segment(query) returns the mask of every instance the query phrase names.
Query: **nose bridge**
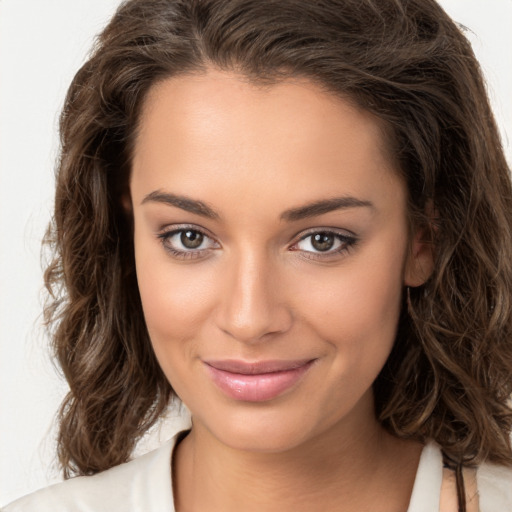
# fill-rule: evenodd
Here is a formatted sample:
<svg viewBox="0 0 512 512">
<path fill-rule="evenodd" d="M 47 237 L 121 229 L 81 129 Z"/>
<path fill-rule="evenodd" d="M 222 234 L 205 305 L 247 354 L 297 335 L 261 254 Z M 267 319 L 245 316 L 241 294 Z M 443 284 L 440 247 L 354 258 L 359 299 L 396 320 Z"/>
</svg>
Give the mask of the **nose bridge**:
<svg viewBox="0 0 512 512">
<path fill-rule="evenodd" d="M 285 332 L 291 325 L 291 315 L 287 308 L 279 289 L 279 284 L 277 264 L 267 255 L 263 249 L 258 251 L 253 248 L 246 248 L 238 251 L 233 255 L 226 281 L 225 293 L 223 294 L 219 321 L 219 327 L 233 337 L 244 342 L 254 342 L 259 340 L 267 334 Z"/>
</svg>

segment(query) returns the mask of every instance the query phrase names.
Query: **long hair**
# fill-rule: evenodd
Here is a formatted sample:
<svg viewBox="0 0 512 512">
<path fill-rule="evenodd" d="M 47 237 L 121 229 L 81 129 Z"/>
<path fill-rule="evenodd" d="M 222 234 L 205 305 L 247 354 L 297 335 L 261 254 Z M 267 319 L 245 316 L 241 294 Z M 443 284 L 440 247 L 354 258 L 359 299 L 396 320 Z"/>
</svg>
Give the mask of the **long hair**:
<svg viewBox="0 0 512 512">
<path fill-rule="evenodd" d="M 135 273 L 131 220 L 122 209 L 120 197 L 127 191 L 133 149 L 141 108 L 148 91 L 158 81 L 182 74 L 204 71 L 208 66 L 236 72 L 255 82 L 273 83 L 289 77 L 305 77 L 374 114 L 384 122 L 389 146 L 408 189 L 408 208 L 411 224 L 428 226 L 435 255 L 435 270 L 426 284 L 405 294 L 395 345 L 374 386 L 377 417 L 390 432 L 403 438 L 438 441 L 449 459 L 467 465 L 485 460 L 512 464 L 510 437 L 512 414 L 508 400 L 512 392 L 512 193 L 509 174 L 479 66 L 463 33 L 433 0 L 133 0 L 123 3 L 96 42 L 90 58 L 78 72 L 70 87 L 60 121 L 61 144 L 54 217 L 45 239 L 54 255 L 44 277 L 50 296 L 45 310 L 56 357 L 71 388 L 60 410 L 59 456 L 65 475 L 95 473 L 127 460 L 137 440 L 158 418 L 174 394 L 153 354 L 144 320 Z"/>
</svg>

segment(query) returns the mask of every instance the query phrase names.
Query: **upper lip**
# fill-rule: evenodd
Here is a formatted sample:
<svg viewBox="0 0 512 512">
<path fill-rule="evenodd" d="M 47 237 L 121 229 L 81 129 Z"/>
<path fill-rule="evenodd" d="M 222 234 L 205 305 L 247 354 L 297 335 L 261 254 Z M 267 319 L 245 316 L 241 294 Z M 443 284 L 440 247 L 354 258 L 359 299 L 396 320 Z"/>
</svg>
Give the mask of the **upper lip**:
<svg viewBox="0 0 512 512">
<path fill-rule="evenodd" d="M 287 360 L 271 360 L 251 362 L 240 360 L 229 360 L 210 360 L 204 361 L 205 364 L 219 370 L 238 374 L 253 375 L 279 372 L 291 370 L 299 368 L 313 362 L 315 359 Z"/>
</svg>

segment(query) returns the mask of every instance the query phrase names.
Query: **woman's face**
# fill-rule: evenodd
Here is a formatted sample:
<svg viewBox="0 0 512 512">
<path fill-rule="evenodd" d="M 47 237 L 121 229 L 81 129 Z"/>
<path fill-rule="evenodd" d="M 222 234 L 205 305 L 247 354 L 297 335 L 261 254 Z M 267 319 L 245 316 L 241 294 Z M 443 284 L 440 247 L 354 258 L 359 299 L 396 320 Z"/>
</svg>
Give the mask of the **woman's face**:
<svg viewBox="0 0 512 512">
<path fill-rule="evenodd" d="M 172 387 L 192 412 L 194 424 L 230 447 L 271 452 L 291 448 L 333 428 L 349 434 L 374 420 L 372 384 L 389 355 L 395 337 L 403 286 L 420 284 L 430 258 L 420 242 L 408 239 L 405 186 L 387 157 L 380 126 L 372 116 L 327 93 L 307 80 L 289 80 L 263 89 L 234 74 L 211 70 L 207 74 L 182 76 L 159 83 L 150 92 L 144 108 L 135 149 L 130 187 L 135 227 L 135 250 L 138 281 L 148 330 L 158 360 Z"/>
</svg>

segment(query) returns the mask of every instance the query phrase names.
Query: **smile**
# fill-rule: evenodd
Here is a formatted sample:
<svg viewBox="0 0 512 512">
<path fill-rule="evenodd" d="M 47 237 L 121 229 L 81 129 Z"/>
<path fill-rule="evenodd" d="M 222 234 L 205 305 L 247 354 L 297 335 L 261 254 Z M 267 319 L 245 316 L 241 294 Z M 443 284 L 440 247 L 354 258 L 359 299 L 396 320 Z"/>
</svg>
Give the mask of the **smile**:
<svg viewBox="0 0 512 512">
<path fill-rule="evenodd" d="M 284 361 L 264 361 L 253 363 L 233 360 L 211 361 L 204 361 L 205 366 L 214 383 L 219 389 L 229 397 L 239 401 L 258 402 L 267 401 L 277 397 L 295 385 L 313 365 L 314 359 L 306 360 Z"/>
</svg>

